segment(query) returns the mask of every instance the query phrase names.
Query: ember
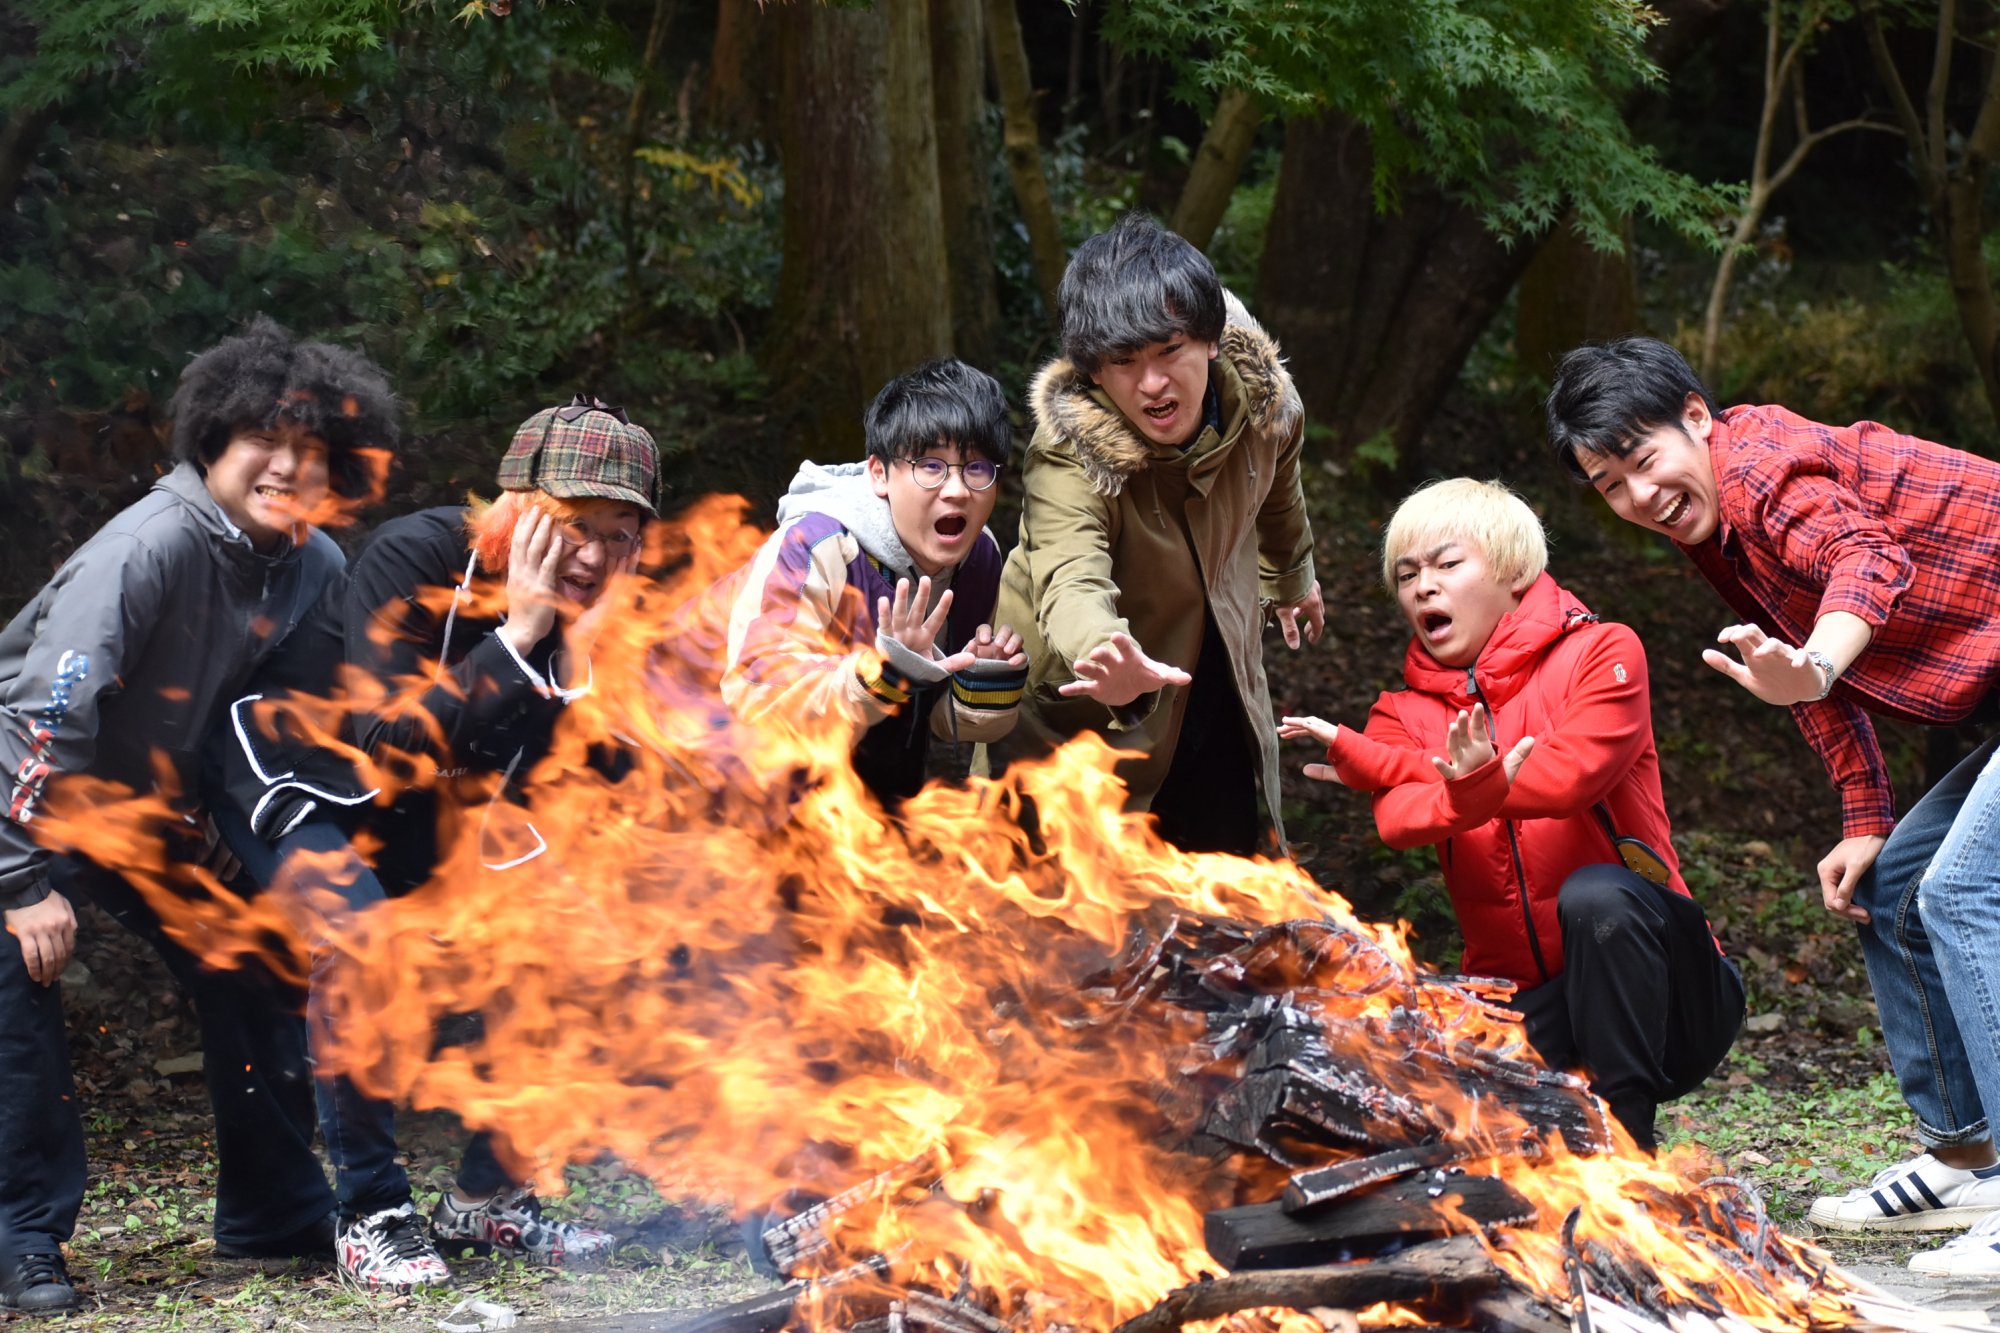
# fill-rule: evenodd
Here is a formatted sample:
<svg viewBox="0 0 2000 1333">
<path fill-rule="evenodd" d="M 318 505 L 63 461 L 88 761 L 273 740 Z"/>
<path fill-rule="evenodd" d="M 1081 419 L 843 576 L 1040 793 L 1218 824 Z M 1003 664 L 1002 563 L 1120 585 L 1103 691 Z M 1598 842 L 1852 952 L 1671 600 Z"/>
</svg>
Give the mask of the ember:
<svg viewBox="0 0 2000 1333">
<path fill-rule="evenodd" d="M 927 789 L 888 821 L 848 770 L 846 734 L 742 726 L 717 694 L 724 574 L 746 562 L 760 537 L 735 502 L 709 500 L 653 537 L 650 565 L 673 575 L 621 584 L 623 637 L 594 650 L 594 685 L 532 781 L 533 805 L 472 822 L 429 886 L 344 922 L 339 1063 L 368 1090 L 500 1130 L 553 1186 L 563 1163 L 613 1152 L 668 1191 L 726 1198 L 746 1213 L 787 1200 L 764 1245 L 793 1285 L 703 1321 L 711 1329 L 763 1333 L 788 1324 L 883 1333 L 1172 1327 L 1227 1315 L 1291 1329 L 1428 1324 L 1515 1330 L 1668 1327 L 1690 1333 L 1938 1323 L 1895 1307 L 1768 1226 L 1756 1197 L 1728 1180 L 1698 1184 L 1638 1153 L 1579 1081 L 1536 1064 L 1506 1008 L 1505 986 L 1421 973 L 1398 932 L 1362 922 L 1291 863 L 1177 853 L 1122 809 L 1109 749 L 1089 738 L 1001 780 Z M 241 904 L 210 879 L 191 887 L 138 845 L 153 811 L 104 805 L 101 791 L 37 823 L 58 840 L 151 868 L 140 878 L 183 942 L 224 964 L 300 929 L 266 903 Z M 549 851 L 507 870 L 486 844 L 532 832 Z M 477 1011 L 484 1023 L 467 1044 L 437 1047 L 438 1021 Z M 616 781 L 586 760 L 601 745 L 633 756 Z"/>
</svg>

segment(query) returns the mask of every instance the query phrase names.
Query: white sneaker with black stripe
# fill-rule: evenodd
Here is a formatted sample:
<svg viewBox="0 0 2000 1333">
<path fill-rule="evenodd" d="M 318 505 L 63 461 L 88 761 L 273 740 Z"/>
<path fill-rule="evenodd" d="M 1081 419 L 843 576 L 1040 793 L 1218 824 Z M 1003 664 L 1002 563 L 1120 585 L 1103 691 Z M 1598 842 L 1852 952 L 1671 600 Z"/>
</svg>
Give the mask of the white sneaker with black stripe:
<svg viewBox="0 0 2000 1333">
<path fill-rule="evenodd" d="M 1813 1204 L 1807 1218 L 1816 1225 L 1840 1231 L 1917 1232 L 1953 1230 L 1967 1227 L 2000 1208 L 2000 1166 L 1968 1170 L 1948 1167 L 1927 1153 L 1877 1172 L 1868 1185 L 1843 1194 L 1822 1197 Z"/>
<path fill-rule="evenodd" d="M 1907 1263 L 1911 1270 L 1922 1275 L 1952 1278 L 1968 1277 L 1989 1278 L 2000 1276 L 2000 1211 L 1993 1211 L 1978 1221 L 1964 1234 L 1947 1241 L 1940 1249 L 1913 1254 Z"/>
</svg>

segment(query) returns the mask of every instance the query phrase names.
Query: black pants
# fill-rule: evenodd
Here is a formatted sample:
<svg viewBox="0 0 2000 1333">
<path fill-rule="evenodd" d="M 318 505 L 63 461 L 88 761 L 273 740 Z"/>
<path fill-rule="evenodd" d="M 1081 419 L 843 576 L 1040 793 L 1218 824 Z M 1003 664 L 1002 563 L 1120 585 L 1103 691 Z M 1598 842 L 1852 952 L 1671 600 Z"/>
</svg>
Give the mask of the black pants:
<svg viewBox="0 0 2000 1333">
<path fill-rule="evenodd" d="M 74 904 L 90 899 L 152 946 L 193 1001 L 200 1021 L 206 1081 L 215 1115 L 219 1171 L 216 1189 L 215 1236 L 222 1244 L 249 1244 L 298 1231 L 333 1211 L 333 1197 L 311 1147 L 315 1118 L 300 997 L 259 970 L 212 971 L 165 937 L 157 917 L 125 881 L 77 858 L 64 857 L 52 869 L 53 886 Z M 83 1129 L 66 1042 L 59 985 L 44 987 L 30 979 L 17 940 L 0 934 L 0 1231 L 16 1253 L 52 1253 L 72 1235 L 87 1181 Z"/>
<path fill-rule="evenodd" d="M 1545 985 L 1517 993 L 1513 1005 L 1525 1014 L 1527 1038 L 1553 1069 L 1583 1068 L 1594 1090 L 1644 1149 L 1653 1149 L 1656 1106 L 1696 1089 L 1724 1059 L 1742 1023 L 1745 995 L 1736 965 L 1717 951 L 1701 908 L 1686 896 L 1657 887 L 1621 865 L 1603 864 L 1578 869 L 1561 887 L 1558 903 L 1565 959 L 1564 973 Z"/>
<path fill-rule="evenodd" d="M 1163 841 L 1187 852 L 1221 852 L 1247 856 L 1258 851 L 1264 826 L 1258 759 L 1246 731 L 1247 724 L 1228 653 L 1212 616 L 1207 616 L 1201 653 L 1194 669 L 1169 769 L 1150 805 Z"/>
</svg>

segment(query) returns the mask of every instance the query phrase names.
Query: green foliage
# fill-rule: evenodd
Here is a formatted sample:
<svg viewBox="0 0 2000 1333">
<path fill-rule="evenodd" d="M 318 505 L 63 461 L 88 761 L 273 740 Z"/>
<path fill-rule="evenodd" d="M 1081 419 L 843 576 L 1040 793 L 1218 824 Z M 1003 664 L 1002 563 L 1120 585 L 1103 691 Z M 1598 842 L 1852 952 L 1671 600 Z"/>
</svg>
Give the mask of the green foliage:
<svg viewBox="0 0 2000 1333">
<path fill-rule="evenodd" d="M 0 56 L 0 111 L 37 108 L 64 100 L 94 78 L 119 71 L 139 74 L 138 100 L 150 111 L 163 111 L 187 100 L 208 98 L 228 75 L 327 74 L 355 52 L 380 49 L 398 21 L 400 6 L 391 0 L 107 0 L 22 0 L 17 15 L 36 30 L 35 50 Z"/>
<path fill-rule="evenodd" d="M 1778 402 L 1817 420 L 1839 423 L 1868 419 L 1990 456 L 2000 456 L 2000 435 L 1969 352 L 1941 263 L 1919 258 L 1911 264 L 1887 263 L 1843 289 L 1788 281 L 1780 260 L 1754 266 L 1737 292 L 1744 304 L 1724 327 L 1718 400 Z M 2000 233 L 1985 238 L 1988 268 L 2000 273 Z M 1676 335 L 1690 354 L 1700 346 L 1699 330 L 1688 326 Z"/>
<path fill-rule="evenodd" d="M 1711 1081 L 1662 1118 L 1663 1148 L 1695 1143 L 1723 1156 L 1730 1172 L 1758 1186 L 1775 1224 L 1790 1231 L 1800 1229 L 1815 1197 L 1853 1188 L 1908 1153 L 1909 1116 L 1892 1073 L 1884 1071 L 1852 1084 L 1803 1060 L 1789 1061 L 1788 1073 L 1803 1073 L 1813 1080 L 1801 1089 L 1773 1089 L 1762 1060 L 1738 1048 Z"/>
<path fill-rule="evenodd" d="M 1732 194 L 1665 168 L 1650 149 L 1633 143 L 1620 112 L 1621 97 L 1660 79 L 1643 46 L 1657 15 L 1637 0 L 1129 0 L 1109 12 L 1106 29 L 1126 48 L 1159 59 L 1176 71 L 1176 95 L 1202 106 L 1224 89 L 1243 88 L 1285 116 L 1336 110 L 1370 130 L 1377 206 L 1393 210 L 1400 181 L 1412 174 L 1431 175 L 1463 196 L 1504 237 L 1541 231 L 1574 207 L 1577 226 L 1601 249 L 1620 249 L 1624 217 L 1643 212 L 1702 245 L 1715 245 L 1714 218 Z"/>
<path fill-rule="evenodd" d="M 774 167 L 758 152 L 722 143 L 660 143 L 623 127 L 638 60 L 622 30 L 581 7 L 524 8 L 503 25 L 459 25 L 438 10 L 387 8 L 371 42 L 355 37 L 337 68 L 316 76 L 304 54 L 283 60 L 256 34 L 290 15 L 296 43 L 334 32 L 332 0 L 323 5 L 189 5 L 199 24 L 173 36 L 142 27 L 132 56 L 160 62 L 131 78 L 100 80 L 90 114 L 66 116 L 45 159 L 60 176 L 24 192 L 18 210 L 24 238 L 0 259 L 0 414 L 61 405 L 105 406 L 134 389 L 163 400 L 186 357 L 261 309 L 302 331 L 359 345 L 390 370 L 420 435 L 450 428 L 477 438 L 503 431 L 540 400 L 587 386 L 632 408 L 669 449 L 691 445 L 709 405 L 757 397 L 760 387 L 743 323 L 770 306 L 778 261 Z M 205 42 L 209 89 L 163 120 L 159 98 L 199 62 L 173 43 Z M 253 85 L 273 115 L 252 111 L 239 85 Z"/>
</svg>

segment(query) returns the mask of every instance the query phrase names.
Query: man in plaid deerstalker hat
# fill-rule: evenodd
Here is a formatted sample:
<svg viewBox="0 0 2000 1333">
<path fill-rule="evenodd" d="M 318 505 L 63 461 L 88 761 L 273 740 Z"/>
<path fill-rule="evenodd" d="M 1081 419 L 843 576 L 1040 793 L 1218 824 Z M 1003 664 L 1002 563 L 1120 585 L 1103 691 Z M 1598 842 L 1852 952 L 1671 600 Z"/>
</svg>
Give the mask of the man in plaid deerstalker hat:
<svg viewBox="0 0 2000 1333">
<path fill-rule="evenodd" d="M 393 698 L 403 682 L 422 682 L 415 704 L 353 714 L 352 745 L 386 763 L 392 755 L 423 755 L 422 777 L 385 806 L 342 755 L 330 770 L 317 758 L 279 752 L 268 738 L 288 732 L 266 722 L 281 693 L 262 681 L 236 707 L 248 711 L 225 766 L 238 813 L 226 831 L 245 868 L 261 885 L 281 884 L 280 867 L 295 853 L 288 882 L 308 904 L 335 892 L 352 913 L 425 884 L 459 839 L 475 835 L 486 870 L 509 873 L 548 849 L 529 817 L 491 819 L 490 801 L 508 805 L 549 748 L 563 710 L 591 689 L 590 644 L 615 607 L 605 591 L 639 563 L 643 524 L 657 513 L 658 454 L 652 437 L 617 409 L 581 395 L 570 404 L 537 411 L 518 428 L 499 466 L 499 499 L 425 510 L 385 523 L 356 558 L 343 603 L 312 656 L 382 680 Z M 373 1292 L 402 1293 L 451 1281 L 438 1246 L 493 1245 L 501 1254 L 554 1265 L 601 1258 L 613 1242 L 609 1232 L 544 1217 L 504 1136 L 475 1134 L 426 1231 L 397 1151 L 392 1106 L 337 1075 L 320 1079 L 317 1090 L 339 1207 L 335 1257 L 347 1279 Z M 339 947 L 320 946 L 308 1005 L 315 1049 L 335 1034 L 339 1016 L 327 1002 L 344 965 Z M 359 831 L 381 847 L 367 863 L 352 850 Z M 338 916 L 316 928 L 328 941 L 343 929 Z M 308 683 L 304 693 L 326 693 L 330 681 Z"/>
<path fill-rule="evenodd" d="M 550 496 L 568 500 L 594 498 L 620 500 L 642 508 L 649 517 L 657 514 L 657 449 L 650 433 L 629 421 L 624 412 L 580 395 L 567 406 L 542 409 L 519 426 L 499 468 L 498 483 L 506 491 L 541 491 Z"/>
</svg>

